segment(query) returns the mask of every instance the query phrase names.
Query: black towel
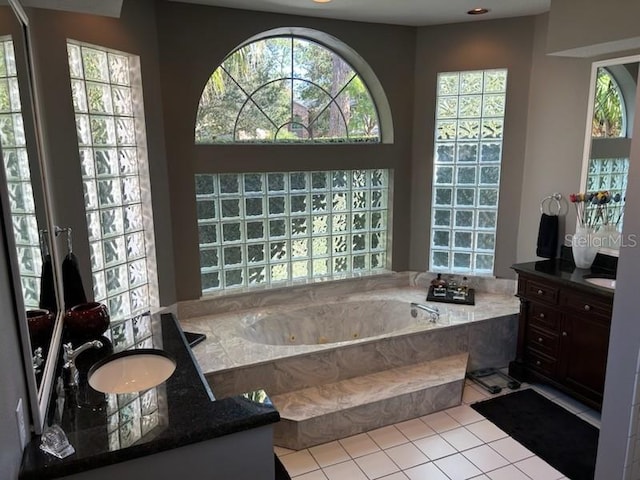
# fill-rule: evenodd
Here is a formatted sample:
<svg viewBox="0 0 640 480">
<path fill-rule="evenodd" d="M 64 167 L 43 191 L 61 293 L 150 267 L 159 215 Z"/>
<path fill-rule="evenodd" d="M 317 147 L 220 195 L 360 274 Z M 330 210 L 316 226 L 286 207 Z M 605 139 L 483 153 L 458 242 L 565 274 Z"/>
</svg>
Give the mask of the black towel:
<svg viewBox="0 0 640 480">
<path fill-rule="evenodd" d="M 42 265 L 42 268 L 40 282 L 40 289 L 39 308 L 48 310 L 54 313 L 57 311 L 56 297 L 55 292 L 52 261 L 50 255 L 46 255 Z"/>
<path fill-rule="evenodd" d="M 62 265 L 63 288 L 64 294 L 65 308 L 68 309 L 79 304 L 86 303 L 87 299 L 84 290 L 76 256 L 71 252 L 66 255 Z"/>
<path fill-rule="evenodd" d="M 541 216 L 538 235 L 536 255 L 539 257 L 548 258 L 555 258 L 556 256 L 558 243 L 558 215 L 548 215 L 544 213 Z"/>
</svg>

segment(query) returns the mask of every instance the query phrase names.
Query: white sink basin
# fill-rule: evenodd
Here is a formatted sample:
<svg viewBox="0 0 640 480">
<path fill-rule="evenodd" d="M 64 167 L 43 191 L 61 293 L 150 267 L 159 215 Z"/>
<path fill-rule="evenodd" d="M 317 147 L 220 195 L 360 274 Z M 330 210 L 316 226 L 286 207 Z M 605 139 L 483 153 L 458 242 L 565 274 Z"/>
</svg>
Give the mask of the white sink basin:
<svg viewBox="0 0 640 480">
<path fill-rule="evenodd" d="M 589 277 L 583 279 L 587 282 L 595 285 L 611 289 L 615 289 L 616 285 L 616 279 L 607 278 L 601 277 Z"/>
<path fill-rule="evenodd" d="M 152 349 L 140 349 L 121 352 L 111 356 L 95 364 L 89 371 L 88 382 L 93 389 L 105 393 L 116 393 L 116 394 L 137 392 L 151 388 L 167 380 L 175 372 L 176 364 L 164 351 Z"/>
</svg>

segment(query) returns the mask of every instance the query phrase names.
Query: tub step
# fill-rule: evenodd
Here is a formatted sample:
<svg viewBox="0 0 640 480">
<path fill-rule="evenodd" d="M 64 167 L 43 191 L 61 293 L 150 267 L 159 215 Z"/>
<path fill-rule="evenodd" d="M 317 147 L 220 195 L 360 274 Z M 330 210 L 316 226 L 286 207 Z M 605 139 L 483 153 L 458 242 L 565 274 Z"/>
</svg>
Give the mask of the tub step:
<svg viewBox="0 0 640 480">
<path fill-rule="evenodd" d="M 280 413 L 281 419 L 274 429 L 274 443 L 279 446 L 297 450 L 356 434 L 376 428 L 425 415 L 460 404 L 469 354 L 463 353 L 425 362 L 390 369 L 322 385 L 272 396 L 273 403 Z"/>
</svg>

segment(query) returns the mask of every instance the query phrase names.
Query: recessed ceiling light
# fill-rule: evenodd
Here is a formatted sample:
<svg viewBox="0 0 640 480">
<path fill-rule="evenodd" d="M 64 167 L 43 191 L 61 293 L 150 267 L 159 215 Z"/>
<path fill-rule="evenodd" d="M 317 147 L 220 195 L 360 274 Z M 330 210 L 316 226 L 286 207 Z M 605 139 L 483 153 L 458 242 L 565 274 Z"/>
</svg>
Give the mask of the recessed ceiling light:
<svg viewBox="0 0 640 480">
<path fill-rule="evenodd" d="M 489 12 L 489 10 L 490 9 L 478 7 L 480 8 L 475 8 L 466 12 L 470 15 L 480 15 L 485 14 Z"/>
<path fill-rule="evenodd" d="M 332 1 L 333 0 L 312 0 L 316 3 L 328 3 Z"/>
</svg>

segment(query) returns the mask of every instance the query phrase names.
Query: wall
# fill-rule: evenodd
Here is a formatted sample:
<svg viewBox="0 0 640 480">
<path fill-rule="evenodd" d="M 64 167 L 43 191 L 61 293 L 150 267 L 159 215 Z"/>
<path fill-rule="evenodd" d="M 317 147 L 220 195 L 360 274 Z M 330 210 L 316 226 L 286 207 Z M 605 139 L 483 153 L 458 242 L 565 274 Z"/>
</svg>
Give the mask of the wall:
<svg viewBox="0 0 640 480">
<path fill-rule="evenodd" d="M 18 319 L 9 267 L 9 254 L 6 235 L 14 235 L 11 231 L 7 232 L 3 221 L 0 236 L 0 328 L 2 332 L 0 336 L 0 381 L 2 393 L 0 397 L 0 478 L 7 479 L 17 478 L 22 455 L 22 450 L 16 420 L 16 408 L 19 398 L 23 400 L 22 404 L 25 412 L 25 420 L 29 425 L 29 418 L 28 414 L 29 402 L 22 359 L 21 343 L 18 327 Z M 0 185 L 3 201 L 7 197 L 6 184 L 3 173 L 0 177 Z"/>
<path fill-rule="evenodd" d="M 410 210 L 409 188 L 410 183 L 411 129 L 413 101 L 413 67 L 416 30 L 411 28 L 281 15 L 163 2 L 158 5 L 158 25 L 165 125 L 167 133 L 167 154 L 171 185 L 171 208 L 176 256 L 176 285 L 178 300 L 200 298 L 198 237 L 195 205 L 194 174 L 245 171 L 276 171 L 345 168 L 394 168 L 393 269 L 400 271 L 408 268 L 407 240 L 409 236 Z M 305 27 L 321 31 L 333 36 L 355 50 L 373 69 L 387 95 L 393 117 L 395 144 L 358 145 L 282 146 L 260 145 L 194 145 L 194 124 L 198 103 L 206 81 L 225 56 L 250 37 L 275 28 L 288 26 Z"/>
<path fill-rule="evenodd" d="M 623 229 L 623 246 L 620 251 L 617 274 L 617 283 L 614 305 L 602 416 L 602 425 L 600 435 L 596 471 L 596 478 L 613 478 L 636 479 L 640 478 L 640 442 L 638 438 L 640 418 L 640 370 L 639 359 L 640 345 L 640 325 L 637 314 L 638 306 L 638 283 L 640 276 L 640 256 L 638 251 L 640 238 L 640 122 L 635 121 L 632 138 L 625 218 Z M 636 99 L 636 111 L 640 112 L 640 94 Z"/>
<path fill-rule="evenodd" d="M 70 87 L 66 40 L 70 39 L 90 43 L 140 56 L 143 82 L 149 167 L 152 187 L 160 303 L 167 306 L 175 302 L 175 285 L 168 187 L 164 141 L 165 133 L 161 107 L 155 7 L 154 0 L 137 0 L 124 2 L 120 19 L 41 9 L 29 9 L 39 80 L 42 90 L 42 101 L 46 139 L 50 167 L 55 219 L 59 226 L 69 226 L 73 228 L 74 251 L 78 257 L 87 295 L 92 297 L 90 261 L 76 130 Z M 60 244 L 61 251 L 66 251 L 66 245 Z"/>
<path fill-rule="evenodd" d="M 540 200 L 555 192 L 561 193 L 566 199 L 569 193 L 583 191 L 580 187 L 591 65 L 591 60 L 546 56 L 546 46 L 548 15 L 540 15 L 535 19 L 535 40 L 533 49 L 524 168 L 518 224 L 517 249 L 517 262 L 536 260 L 536 246 L 540 215 Z M 575 230 L 575 211 L 568 203 L 564 203 L 566 215 L 560 217 L 560 239 L 564 237 L 566 224 L 570 233 Z"/>
<path fill-rule="evenodd" d="M 514 277 L 509 267 L 515 263 L 518 219 L 520 214 L 520 188 L 522 181 L 526 134 L 530 68 L 534 30 L 534 16 L 511 19 L 418 28 L 416 55 L 415 103 L 414 132 L 412 175 L 410 269 L 420 271 L 428 269 L 428 252 L 430 229 L 431 191 L 433 168 L 434 111 L 437 73 L 442 72 L 506 67 L 508 71 L 507 90 L 507 101 L 499 205 L 500 213 L 497 230 L 495 272 L 497 277 Z"/>
<path fill-rule="evenodd" d="M 549 29 L 546 52 L 556 54 L 587 57 L 618 52 L 628 49 L 640 48 L 640 28 L 637 20 L 640 16 L 640 3 L 635 0 L 608 0 L 604 3 L 600 0 L 553 0 L 551 4 Z"/>
</svg>

